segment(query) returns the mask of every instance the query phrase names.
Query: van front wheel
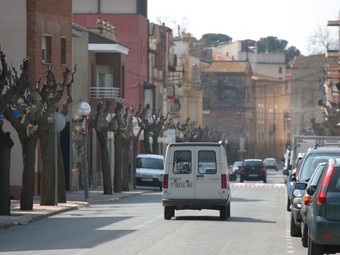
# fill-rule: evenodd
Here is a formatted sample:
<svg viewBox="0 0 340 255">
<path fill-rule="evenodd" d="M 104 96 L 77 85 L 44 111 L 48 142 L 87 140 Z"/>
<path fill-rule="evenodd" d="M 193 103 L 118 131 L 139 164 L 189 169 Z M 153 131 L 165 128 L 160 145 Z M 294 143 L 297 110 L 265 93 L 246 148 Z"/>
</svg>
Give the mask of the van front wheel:
<svg viewBox="0 0 340 255">
<path fill-rule="evenodd" d="M 175 211 L 173 207 L 165 206 L 164 209 L 164 218 L 165 220 L 169 220 L 175 215 Z"/>
</svg>

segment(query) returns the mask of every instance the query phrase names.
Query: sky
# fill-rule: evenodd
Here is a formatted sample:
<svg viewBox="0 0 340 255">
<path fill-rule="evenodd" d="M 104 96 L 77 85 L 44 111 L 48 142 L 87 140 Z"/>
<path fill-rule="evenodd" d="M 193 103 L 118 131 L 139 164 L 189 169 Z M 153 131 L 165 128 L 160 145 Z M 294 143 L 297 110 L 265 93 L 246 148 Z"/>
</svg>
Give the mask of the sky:
<svg viewBox="0 0 340 255">
<path fill-rule="evenodd" d="M 308 39 L 315 34 L 318 28 L 328 29 L 332 34 L 333 37 L 338 38 L 339 34 L 339 27 L 327 27 L 328 20 L 340 20 L 340 0 L 285 0 L 281 1 L 273 0 L 211 0 L 207 1 L 199 0 L 173 0 L 169 1 L 159 0 L 148 0 L 148 15 L 149 21 L 158 24 L 165 22 L 165 25 L 173 29 L 174 36 L 178 35 L 177 24 L 198 39 L 207 33 L 219 33 L 227 35 L 231 37 L 233 41 L 248 39 L 257 40 L 264 37 L 273 36 L 279 39 L 288 41 L 288 47 L 295 46 L 304 55 L 309 55 L 311 52 L 308 46 Z"/>
</svg>

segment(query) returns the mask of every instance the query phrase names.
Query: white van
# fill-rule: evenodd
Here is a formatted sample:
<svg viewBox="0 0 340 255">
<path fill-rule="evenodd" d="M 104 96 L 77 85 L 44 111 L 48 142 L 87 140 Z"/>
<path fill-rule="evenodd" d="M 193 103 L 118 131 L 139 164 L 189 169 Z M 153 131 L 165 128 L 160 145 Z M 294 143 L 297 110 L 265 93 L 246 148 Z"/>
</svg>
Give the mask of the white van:
<svg viewBox="0 0 340 255">
<path fill-rule="evenodd" d="M 228 167 L 227 158 L 224 147 L 219 143 L 212 143 L 202 142 L 196 143 L 192 142 L 190 143 L 173 143 L 168 145 L 165 157 L 165 171 L 163 180 L 162 203 L 164 207 L 164 219 L 168 220 L 175 216 L 175 210 L 193 209 L 195 210 L 208 209 L 219 210 L 221 220 L 226 220 L 230 215 L 230 203 L 231 197 L 230 192 L 229 181 L 237 180 L 235 174 L 228 174 Z"/>
</svg>

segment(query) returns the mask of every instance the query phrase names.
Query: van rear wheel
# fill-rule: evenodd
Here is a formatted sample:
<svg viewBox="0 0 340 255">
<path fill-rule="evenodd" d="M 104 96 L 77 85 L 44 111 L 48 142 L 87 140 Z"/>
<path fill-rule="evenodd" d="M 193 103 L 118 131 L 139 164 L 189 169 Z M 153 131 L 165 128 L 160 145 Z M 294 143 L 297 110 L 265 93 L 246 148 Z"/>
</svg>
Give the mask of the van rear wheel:
<svg viewBox="0 0 340 255">
<path fill-rule="evenodd" d="M 230 204 L 227 206 L 221 207 L 220 210 L 220 219 L 223 220 L 227 220 L 228 217 L 230 217 Z"/>
<path fill-rule="evenodd" d="M 165 206 L 164 209 L 164 219 L 166 220 L 170 220 L 175 214 L 175 210 L 174 208 L 169 206 Z"/>
</svg>

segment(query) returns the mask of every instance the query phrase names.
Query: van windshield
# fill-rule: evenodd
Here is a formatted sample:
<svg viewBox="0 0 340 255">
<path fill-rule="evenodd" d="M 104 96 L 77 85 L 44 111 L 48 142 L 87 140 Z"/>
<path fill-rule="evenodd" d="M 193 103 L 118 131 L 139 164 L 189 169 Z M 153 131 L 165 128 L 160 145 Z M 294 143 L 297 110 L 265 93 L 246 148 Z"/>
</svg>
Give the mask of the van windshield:
<svg viewBox="0 0 340 255">
<path fill-rule="evenodd" d="M 137 158 L 136 167 L 139 168 L 157 169 L 162 169 L 164 168 L 163 164 L 163 160 L 159 159 L 149 158 Z"/>
</svg>

